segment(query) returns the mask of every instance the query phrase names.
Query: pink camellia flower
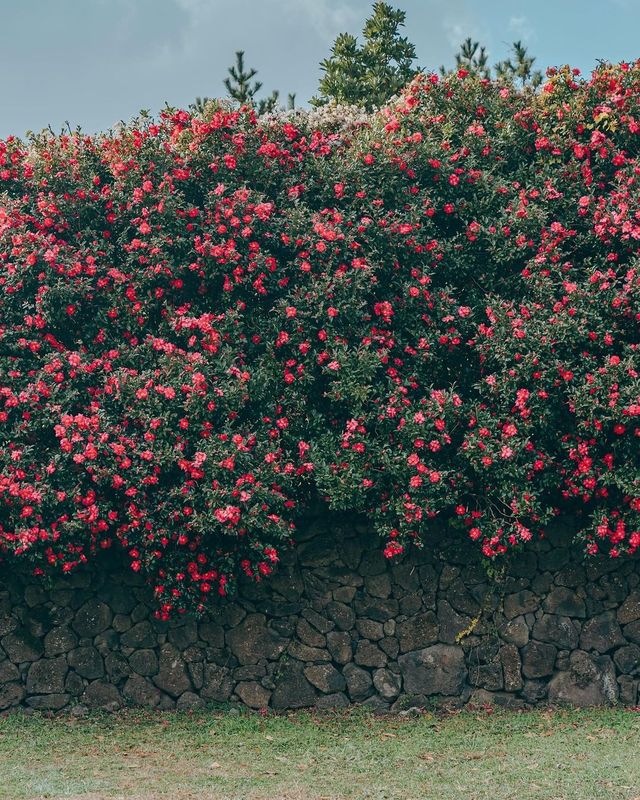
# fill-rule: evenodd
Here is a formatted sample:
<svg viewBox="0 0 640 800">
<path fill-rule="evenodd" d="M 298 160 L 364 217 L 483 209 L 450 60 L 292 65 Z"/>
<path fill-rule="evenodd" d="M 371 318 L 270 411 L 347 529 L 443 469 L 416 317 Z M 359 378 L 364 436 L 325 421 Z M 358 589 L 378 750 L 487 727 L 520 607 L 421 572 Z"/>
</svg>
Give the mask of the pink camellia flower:
<svg viewBox="0 0 640 800">
<path fill-rule="evenodd" d="M 214 515 L 217 521 L 221 523 L 227 523 L 230 525 L 236 525 L 240 521 L 241 515 L 241 510 L 237 506 L 229 505 L 224 508 L 219 508 L 214 511 Z"/>
</svg>

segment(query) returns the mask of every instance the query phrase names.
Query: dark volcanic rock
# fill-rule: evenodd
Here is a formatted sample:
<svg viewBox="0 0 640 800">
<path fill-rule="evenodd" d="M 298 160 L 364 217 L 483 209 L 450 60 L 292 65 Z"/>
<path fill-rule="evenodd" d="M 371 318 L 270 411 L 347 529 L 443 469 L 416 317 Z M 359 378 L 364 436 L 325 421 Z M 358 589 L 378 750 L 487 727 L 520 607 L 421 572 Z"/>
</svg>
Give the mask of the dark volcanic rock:
<svg viewBox="0 0 640 800">
<path fill-rule="evenodd" d="M 439 625 L 438 619 L 432 610 L 411 617 L 398 626 L 397 634 L 401 652 L 407 652 L 424 648 L 438 641 Z"/>
<path fill-rule="evenodd" d="M 36 710 L 49 711 L 59 711 L 67 705 L 71 699 L 71 695 L 64 693 L 53 693 L 49 694 L 30 696 L 26 698 L 26 704 L 30 707 Z"/>
<path fill-rule="evenodd" d="M 556 674 L 550 681 L 548 692 L 549 701 L 553 703 L 566 703 L 575 706 L 594 706 L 609 705 L 615 703 L 618 697 L 619 690 L 612 661 L 606 656 L 591 656 L 583 651 L 576 650 L 571 655 L 569 661 L 570 669 Z"/>
<path fill-rule="evenodd" d="M 458 646 L 439 644 L 424 649 L 408 653 L 399 657 L 398 661 L 404 681 L 405 691 L 413 694 L 430 695 L 434 694 L 455 695 L 461 692 L 467 676 L 467 671 L 463 649 Z"/>
<path fill-rule="evenodd" d="M 67 658 L 69 665 L 81 676 L 88 679 L 94 679 L 102 677 L 104 673 L 104 666 L 102 658 L 100 654 L 95 647 L 88 646 L 78 648 L 68 653 Z"/>
<path fill-rule="evenodd" d="M 504 613 L 508 620 L 535 611 L 539 606 L 539 598 L 532 592 L 528 590 L 523 590 L 507 596 L 504 600 Z"/>
<path fill-rule="evenodd" d="M 618 670 L 622 673 L 631 676 L 640 673 L 640 647 L 635 644 L 631 644 L 622 647 L 616 651 L 613 658 Z"/>
<path fill-rule="evenodd" d="M 522 647 L 528 643 L 530 636 L 530 631 L 524 616 L 519 616 L 501 623 L 498 629 L 498 633 L 503 640 L 518 647 Z"/>
<path fill-rule="evenodd" d="M 343 603 L 332 601 L 327 605 L 326 610 L 327 615 L 335 624 L 339 630 L 346 631 L 351 630 L 355 624 L 355 614 L 352 608 Z"/>
<path fill-rule="evenodd" d="M 347 632 L 330 631 L 327 635 L 327 648 L 333 660 L 339 664 L 345 664 L 353 659 L 353 654 L 351 638 Z"/>
<path fill-rule="evenodd" d="M 186 665 L 182 658 L 178 649 L 173 644 L 166 644 L 161 647 L 159 657 L 159 669 L 157 675 L 153 677 L 153 681 L 158 688 L 175 698 L 192 688 Z"/>
<path fill-rule="evenodd" d="M 394 700 L 400 693 L 402 686 L 402 678 L 399 674 L 394 673 L 387 669 L 377 669 L 373 675 L 373 683 L 376 690 L 383 699 L 389 701 Z"/>
<path fill-rule="evenodd" d="M 230 697 L 234 687 L 234 682 L 232 678 L 228 667 L 211 664 L 204 665 L 203 684 L 200 693 L 203 698 L 221 702 L 227 701 Z"/>
<path fill-rule="evenodd" d="M 531 641 L 522 650 L 522 672 L 526 678 L 532 679 L 544 677 L 553 673 L 557 652 L 557 648 L 551 644 Z"/>
<path fill-rule="evenodd" d="M 281 668 L 275 681 L 276 685 L 271 696 L 271 706 L 277 710 L 289 708 L 302 708 L 314 705 L 317 695 L 317 691 L 304 675 L 302 665 L 297 665 L 292 663 Z"/>
<path fill-rule="evenodd" d="M 302 643 L 308 646 L 321 648 L 326 645 L 326 637 L 318 631 L 305 619 L 300 619 L 297 624 L 296 629 L 296 634 Z"/>
<path fill-rule="evenodd" d="M 441 600 L 438 604 L 438 614 L 439 632 L 438 637 L 441 642 L 451 644 L 455 644 L 459 635 L 470 628 L 473 622 L 472 618 L 460 614 L 454 610 L 446 600 Z"/>
<path fill-rule="evenodd" d="M 354 701 L 362 700 L 371 693 L 373 683 L 370 673 L 354 664 L 347 664 L 342 671 L 347 684 L 347 690 L 350 698 Z"/>
<path fill-rule="evenodd" d="M 606 612 L 596 617 L 587 620 L 584 624 L 580 638 L 580 647 L 584 650 L 595 650 L 601 653 L 605 653 L 612 649 L 625 644 L 625 640 L 622 634 L 620 626 L 613 612 Z"/>
<path fill-rule="evenodd" d="M 289 646 L 287 653 L 297 659 L 306 662 L 330 661 L 331 659 L 329 654 L 325 649 L 310 647 L 294 640 Z"/>
<path fill-rule="evenodd" d="M 153 708 L 158 707 L 162 698 L 162 692 L 147 679 L 135 674 L 128 678 L 122 691 L 125 698 L 134 705 Z"/>
<path fill-rule="evenodd" d="M 576 592 L 568 587 L 557 586 L 548 594 L 543 603 L 543 609 L 548 613 L 563 616 L 582 618 L 586 617 L 586 612 L 584 600 L 577 596 Z"/>
<path fill-rule="evenodd" d="M 469 682 L 472 687 L 478 687 L 493 691 L 504 689 L 504 680 L 501 662 L 488 664 L 471 666 L 469 669 Z"/>
<path fill-rule="evenodd" d="M 16 664 L 27 662 L 36 662 L 42 655 L 44 650 L 43 645 L 41 640 L 33 636 L 29 631 L 24 628 L 18 628 L 14 632 L 7 635 L 1 640 L 1 644 L 9 659 Z"/>
<path fill-rule="evenodd" d="M 7 683 L 0 686 L 0 711 L 5 710 L 9 708 L 20 704 L 25 696 L 25 689 L 23 685 L 18 683 Z"/>
<path fill-rule="evenodd" d="M 227 642 L 231 650 L 241 664 L 255 664 L 261 659 L 275 660 L 283 653 L 289 642 L 266 626 L 266 616 L 262 614 L 249 614 L 242 623 L 227 633 Z"/>
<path fill-rule="evenodd" d="M 621 625 L 625 625 L 636 620 L 640 619 L 640 592 L 634 592 L 627 597 L 627 598 L 617 611 L 617 620 Z"/>
<path fill-rule="evenodd" d="M 68 669 L 67 663 L 65 657 L 58 657 L 50 659 L 43 659 L 32 663 L 27 674 L 26 689 L 28 694 L 41 694 L 64 693 L 64 687 L 65 679 Z"/>
<path fill-rule="evenodd" d="M 271 692 L 256 681 L 239 682 L 235 688 L 235 692 L 244 704 L 254 709 L 268 708 Z"/>
<path fill-rule="evenodd" d="M 328 694 L 343 691 L 346 687 L 346 681 L 342 674 L 331 664 L 323 664 L 319 665 L 309 666 L 304 668 L 304 675 L 310 683 L 322 692 Z"/>
<path fill-rule="evenodd" d="M 52 657 L 66 653 L 73 649 L 77 646 L 78 638 L 76 634 L 67 626 L 64 626 L 51 629 L 44 638 L 44 652 L 47 657 Z"/>
<path fill-rule="evenodd" d="M 148 649 L 135 650 L 129 657 L 129 663 L 133 671 L 143 676 L 154 676 L 158 671 L 159 666 L 157 656 L 154 650 Z"/>
<path fill-rule="evenodd" d="M 107 604 L 95 598 L 92 598 L 82 605 L 76 613 L 73 623 L 73 627 L 77 634 L 82 638 L 92 638 L 107 629 L 110 625 L 113 618 L 113 613 Z"/>
<path fill-rule="evenodd" d="M 546 642 L 556 645 L 560 649 L 572 650 L 578 646 L 579 635 L 578 631 L 569 617 L 565 617 L 549 614 L 544 614 L 540 619 L 536 620 L 532 632 L 533 637 L 539 641 Z"/>
<path fill-rule="evenodd" d="M 116 687 L 112 684 L 97 680 L 88 685 L 80 701 L 89 708 L 94 709 L 100 709 L 112 711 L 118 709 L 122 704 L 122 699 Z"/>
<path fill-rule="evenodd" d="M 387 657 L 383 651 L 375 644 L 367 640 L 362 640 L 358 642 L 354 656 L 354 661 L 358 666 L 373 667 L 384 667 L 387 663 Z"/>
<path fill-rule="evenodd" d="M 350 703 L 349 700 L 343 692 L 319 696 L 316 701 L 316 707 L 319 709 L 332 710 L 349 707 Z"/>
<path fill-rule="evenodd" d="M 156 636 L 149 621 L 142 621 L 131 628 L 121 635 L 120 640 L 122 646 L 132 648 L 150 648 L 156 645 Z"/>
<path fill-rule="evenodd" d="M 514 692 L 519 690 L 523 687 L 522 670 L 522 664 L 518 648 L 514 645 L 508 644 L 501 647 L 499 654 L 500 661 L 503 669 L 504 687 L 505 691 Z"/>
</svg>

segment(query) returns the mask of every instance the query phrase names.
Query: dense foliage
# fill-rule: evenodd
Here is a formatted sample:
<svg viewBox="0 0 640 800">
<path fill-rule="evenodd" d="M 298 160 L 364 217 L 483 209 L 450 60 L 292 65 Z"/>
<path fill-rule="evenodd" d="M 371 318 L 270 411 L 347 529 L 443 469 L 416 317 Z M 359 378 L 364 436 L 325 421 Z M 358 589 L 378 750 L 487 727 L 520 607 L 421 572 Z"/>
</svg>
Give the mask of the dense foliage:
<svg viewBox="0 0 640 800">
<path fill-rule="evenodd" d="M 412 542 L 428 544 L 434 517 L 451 514 L 450 536 L 470 536 L 490 559 L 538 535 L 560 507 L 581 514 L 585 547 L 619 555 L 640 545 L 639 180 L 640 65 L 601 66 L 588 82 L 565 69 L 551 74 L 538 95 L 466 75 L 417 77 L 396 104 L 362 121 L 327 110 L 257 118 L 253 112 L 210 105 L 201 117 L 173 110 L 99 137 L 41 135 L 28 144 L 12 139 L 0 143 L 0 545 L 6 563 L 29 562 L 37 572 L 70 569 L 117 542 L 154 585 L 162 615 L 203 605 L 210 593 L 225 594 L 240 571 L 257 578 L 270 573 L 306 504 L 322 497 L 334 508 L 367 513 L 385 538 L 387 557 L 399 554 Z"/>
<path fill-rule="evenodd" d="M 329 102 L 361 106 L 371 111 L 384 105 L 394 96 L 400 93 L 409 82 L 418 74 L 419 70 L 414 64 L 416 57 L 415 47 L 406 37 L 402 37 L 400 31 L 404 27 L 406 15 L 401 9 L 395 9 L 386 2 L 374 2 L 371 15 L 365 22 L 362 32 L 364 43 L 360 46 L 356 37 L 348 33 L 341 33 L 334 42 L 330 56 L 320 63 L 321 76 L 318 93 L 310 102 L 314 105 L 323 105 Z"/>
</svg>

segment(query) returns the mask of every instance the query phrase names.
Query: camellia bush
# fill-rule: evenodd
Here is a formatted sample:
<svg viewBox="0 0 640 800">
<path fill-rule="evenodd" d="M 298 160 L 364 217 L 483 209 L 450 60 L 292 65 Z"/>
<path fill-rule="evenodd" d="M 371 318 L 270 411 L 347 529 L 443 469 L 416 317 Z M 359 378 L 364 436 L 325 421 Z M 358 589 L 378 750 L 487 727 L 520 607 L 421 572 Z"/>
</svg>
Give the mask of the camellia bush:
<svg viewBox="0 0 640 800">
<path fill-rule="evenodd" d="M 6 566 L 26 564 L 37 573 L 71 571 L 103 549 L 119 546 L 154 588 L 160 616 L 204 608 L 210 596 L 227 594 L 241 573 L 260 580 L 274 569 L 282 549 L 295 543 L 295 523 L 311 504 L 365 514 L 383 537 L 385 556 L 399 556 L 412 544 L 427 547 L 437 517 L 446 516 L 449 537 L 470 537 L 490 560 L 540 535 L 558 512 L 575 514 L 586 550 L 620 556 L 640 546 L 640 189 L 640 62 L 600 67 L 587 82 L 568 69 L 552 71 L 537 94 L 458 72 L 450 77 L 418 76 L 390 106 L 372 115 L 337 109 L 263 116 L 213 103 L 200 115 L 168 109 L 158 121 L 144 117 L 107 135 L 44 135 L 0 141 L 0 552 Z"/>
</svg>

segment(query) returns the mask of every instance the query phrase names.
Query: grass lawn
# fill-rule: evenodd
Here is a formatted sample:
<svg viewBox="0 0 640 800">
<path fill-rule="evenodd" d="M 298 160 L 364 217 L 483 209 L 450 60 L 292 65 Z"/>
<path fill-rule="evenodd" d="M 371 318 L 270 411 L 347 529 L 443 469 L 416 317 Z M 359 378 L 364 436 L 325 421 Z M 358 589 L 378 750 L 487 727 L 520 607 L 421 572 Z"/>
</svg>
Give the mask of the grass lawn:
<svg viewBox="0 0 640 800">
<path fill-rule="evenodd" d="M 168 800 L 405 800 L 508 800 L 640 800 L 640 713 L 622 710 L 465 713 L 440 718 L 427 713 L 416 718 L 376 717 L 360 712 L 320 715 L 297 713 L 284 716 L 235 715 L 218 713 L 158 714 L 132 711 L 118 715 L 47 719 L 40 716 L 10 715 L 0 719 L 0 798 L 14 800 L 42 798 L 72 798 L 76 800 L 151 800 L 159 797 Z"/>
</svg>

